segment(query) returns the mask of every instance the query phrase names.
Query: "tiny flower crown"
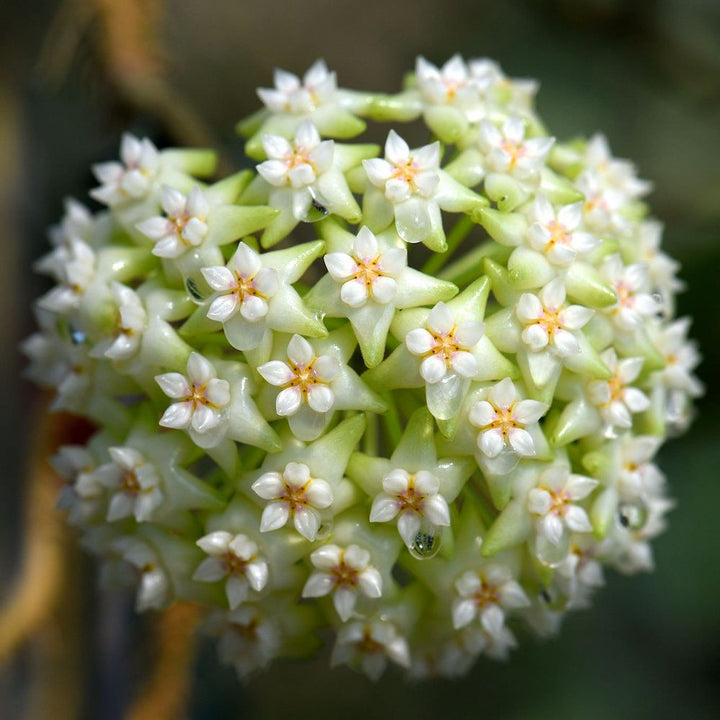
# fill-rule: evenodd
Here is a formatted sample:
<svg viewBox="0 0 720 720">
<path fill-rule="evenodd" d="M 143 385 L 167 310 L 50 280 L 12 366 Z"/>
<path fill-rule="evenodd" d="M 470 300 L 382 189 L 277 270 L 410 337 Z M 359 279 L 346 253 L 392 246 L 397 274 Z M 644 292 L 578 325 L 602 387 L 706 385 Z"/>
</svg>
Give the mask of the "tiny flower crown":
<svg viewBox="0 0 720 720">
<path fill-rule="evenodd" d="M 332 664 L 346 663 L 377 679 L 390 662 L 417 676 L 463 674 L 480 654 L 503 659 L 516 644 L 517 627 L 545 635 L 556 630 L 564 613 L 587 605 L 607 566 L 626 573 L 652 569 L 651 540 L 662 531 L 672 503 L 654 457 L 665 438 L 687 428 L 701 386 L 693 374 L 700 357 L 687 335 L 690 320 L 674 318 L 677 264 L 660 249 L 661 226 L 647 214 L 648 183 L 637 178 L 632 163 L 612 157 L 604 136 L 562 144 L 549 135 L 533 109 L 535 82 L 507 78 L 495 62 L 454 57 L 439 68 L 420 57 L 404 91 L 393 96 L 344 90 L 321 60 L 302 77 L 277 70 L 274 87 L 257 91 L 264 108 L 239 125 L 256 168 L 210 183 L 216 160 L 209 150 L 157 149 L 150 140 L 124 135 L 119 160 L 95 166 L 97 213 L 68 200 L 65 218 L 49 233 L 53 248 L 36 266 L 57 284 L 35 304 L 39 331 L 24 343 L 32 379 L 55 390 L 53 406 L 88 418 L 98 429 L 86 446 L 62 446 L 53 462 L 67 483 L 58 503 L 84 535 L 83 545 L 110 566 L 106 578 L 134 576 L 138 611 L 161 608 L 178 599 L 207 608 L 206 630 L 217 638 L 221 656 L 244 676 L 279 657 L 313 652 L 320 627 L 335 630 Z M 404 140 L 401 123 L 418 119 L 427 127 L 433 140 L 415 149 Z M 354 141 L 369 121 L 391 123 L 384 147 Z"/>
</svg>

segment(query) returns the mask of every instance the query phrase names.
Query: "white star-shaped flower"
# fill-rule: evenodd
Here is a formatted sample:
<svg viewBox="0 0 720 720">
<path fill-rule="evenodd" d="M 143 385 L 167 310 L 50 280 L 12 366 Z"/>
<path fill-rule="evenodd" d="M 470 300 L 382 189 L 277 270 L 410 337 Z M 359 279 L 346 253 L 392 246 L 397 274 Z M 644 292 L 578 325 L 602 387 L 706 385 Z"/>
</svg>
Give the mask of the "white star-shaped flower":
<svg viewBox="0 0 720 720">
<path fill-rule="evenodd" d="M 370 522 L 386 522 L 397 518 L 398 531 L 407 547 L 412 547 L 424 522 L 441 527 L 450 525 L 450 516 L 447 501 L 439 492 L 440 483 L 437 477 L 425 470 L 419 470 L 412 474 L 401 468 L 395 468 L 382 480 L 383 492 L 376 496 L 371 507 Z"/>
<path fill-rule="evenodd" d="M 522 294 L 516 306 L 516 315 L 523 327 L 520 337 L 530 352 L 539 352 L 547 349 L 560 358 L 564 358 L 579 352 L 580 348 L 576 332 L 588 323 L 594 313 L 592 309 L 577 305 L 565 305 L 566 293 L 563 278 L 557 278 L 546 285 L 537 295 L 530 293 Z"/>
<path fill-rule="evenodd" d="M 342 284 L 340 295 L 342 301 L 352 308 L 362 307 L 369 301 L 382 305 L 389 303 L 394 297 L 397 291 L 396 277 L 407 267 L 407 251 L 403 248 L 387 248 L 380 252 L 376 236 L 364 225 L 358 233 L 349 254 L 338 252 L 327 254 L 324 258 L 325 265 L 335 281 Z"/>
<path fill-rule="evenodd" d="M 586 170 L 575 180 L 575 186 L 585 197 L 583 204 L 583 226 L 595 234 L 601 235 L 610 232 L 628 234 L 632 228 L 632 223 L 622 214 L 622 210 L 627 203 L 627 197 L 620 191 L 612 187 L 605 186 L 597 173 L 591 170 Z"/>
<path fill-rule="evenodd" d="M 230 404 L 230 386 L 227 380 L 218 378 L 214 367 L 209 361 L 197 352 L 192 352 L 187 363 L 187 376 L 174 372 L 156 376 L 155 380 L 167 396 L 176 401 L 166 409 L 160 421 L 160 425 L 170 428 L 187 430 L 193 439 L 199 436 L 220 434 L 224 437 L 224 431 L 221 425 L 224 409 Z"/>
<path fill-rule="evenodd" d="M 276 413 L 282 417 L 291 416 L 298 412 L 304 403 L 317 413 L 326 413 L 332 410 L 335 402 L 335 395 L 331 387 L 331 382 L 338 372 L 339 364 L 336 358 L 328 355 L 317 356 L 309 342 L 300 335 L 294 335 L 287 346 L 288 363 L 280 361 L 271 361 L 258 367 L 258 372 L 269 384 L 282 388 L 276 399 Z"/>
<path fill-rule="evenodd" d="M 530 513 L 536 517 L 536 533 L 554 546 L 560 546 L 562 540 L 567 538 L 568 532 L 586 533 L 592 531 L 592 525 L 585 510 L 576 503 L 589 495 L 598 484 L 597 480 L 577 474 L 572 474 L 565 465 L 554 465 L 542 472 L 539 476 L 538 486 L 529 491 L 527 497 L 527 506 Z"/>
<path fill-rule="evenodd" d="M 606 259 L 600 269 L 600 275 L 616 292 L 618 299 L 617 304 L 603 311 L 610 316 L 615 326 L 623 332 L 629 333 L 636 332 L 645 325 L 648 318 L 654 316 L 661 310 L 661 306 L 646 290 L 648 286 L 647 267 L 644 263 L 636 263 L 628 266 L 624 265 L 620 256 L 616 254 Z"/>
<path fill-rule="evenodd" d="M 311 122 L 305 121 L 298 127 L 293 143 L 278 135 L 264 135 L 262 140 L 265 151 L 269 159 L 257 166 L 258 173 L 272 186 L 292 190 L 292 206 L 293 216 L 298 220 L 305 219 L 312 204 L 318 197 L 317 185 L 319 178 L 333 167 L 334 144 L 332 140 L 321 141 L 318 131 Z"/>
<path fill-rule="evenodd" d="M 452 611 L 453 627 L 457 630 L 467 626 L 478 617 L 484 629 L 492 635 L 501 635 L 501 629 L 504 625 L 505 614 L 503 609 L 515 609 L 529 606 L 530 602 L 526 594 L 518 582 L 514 579 L 512 571 L 507 566 L 493 563 L 484 567 L 479 571 L 467 570 L 454 583 L 457 596 L 453 601 Z"/>
<path fill-rule="evenodd" d="M 225 267 L 221 266 L 202 268 L 202 274 L 212 289 L 218 293 L 209 306 L 206 317 L 224 324 L 239 312 L 245 320 L 255 323 L 265 318 L 268 312 L 268 300 L 274 296 L 277 291 L 279 283 L 278 274 L 274 268 L 263 267 L 260 255 L 241 241 L 236 251 Z"/>
<path fill-rule="evenodd" d="M 233 666 L 238 676 L 243 680 L 255 671 L 266 668 L 277 655 L 283 644 L 283 633 L 276 620 L 267 609 L 245 604 L 233 610 L 213 613 L 209 616 L 206 626 L 211 633 L 217 637 L 218 653 L 221 662 Z"/>
<path fill-rule="evenodd" d="M 612 432 L 614 428 L 630 428 L 632 424 L 632 414 L 646 411 L 650 405 L 650 400 L 641 390 L 631 385 L 638 377 L 642 369 L 645 360 L 641 357 L 618 359 L 614 348 L 609 348 L 599 356 L 612 373 L 612 377 L 608 380 L 595 380 L 589 383 L 587 387 L 588 396 L 591 402 L 597 406 L 603 420 L 606 424 L 606 432 Z"/>
<path fill-rule="evenodd" d="M 474 378 L 478 369 L 478 363 L 471 351 L 481 339 L 484 327 L 482 323 L 473 321 L 456 324 L 452 312 L 445 303 L 441 302 L 436 304 L 429 314 L 426 327 L 412 330 L 405 336 L 405 343 L 410 353 L 423 358 L 420 367 L 420 374 L 427 384 L 435 384 L 452 374 L 467 378 Z"/>
<path fill-rule="evenodd" d="M 170 580 L 166 571 L 161 564 L 155 551 L 146 542 L 135 536 L 127 536 L 117 539 L 112 545 L 112 552 L 120 555 L 122 559 L 134 568 L 139 575 L 139 583 L 136 595 L 135 608 L 136 612 L 143 612 L 150 609 L 161 609 L 170 601 L 172 592 Z"/>
<path fill-rule="evenodd" d="M 341 664 L 357 666 L 372 680 L 378 680 L 384 671 L 389 659 L 405 668 L 410 668 L 411 660 L 407 640 L 399 634 L 394 624 L 383 619 L 374 619 L 366 622 L 356 621 L 343 625 L 338 632 L 330 663 L 334 667 Z"/>
<path fill-rule="evenodd" d="M 636 199 L 649 193 L 652 187 L 650 182 L 637 178 L 635 166 L 630 161 L 613 157 L 606 138 L 603 134 L 597 132 L 587 143 L 585 150 L 584 157 L 586 168 L 594 172 L 606 187 L 611 188 L 621 193 L 628 199 Z"/>
<path fill-rule="evenodd" d="M 579 609 L 590 606 L 590 598 L 593 591 L 604 584 L 602 565 L 595 555 L 599 544 L 591 537 L 583 535 L 578 537 L 571 542 L 570 551 L 566 558 L 557 566 L 554 581 L 561 592 L 567 599 L 566 609 Z"/>
<path fill-rule="evenodd" d="M 260 527 L 261 533 L 278 529 L 286 525 L 287 521 L 291 518 L 297 531 L 310 542 L 315 541 L 322 521 L 321 511 L 330 507 L 334 499 L 331 485 L 323 479 L 311 477 L 309 467 L 303 463 L 289 462 L 282 472 L 267 472 L 260 476 L 252 485 L 252 489 L 259 497 L 269 501 L 263 512 Z"/>
<path fill-rule="evenodd" d="M 112 462 L 102 465 L 95 470 L 95 476 L 103 486 L 114 492 L 109 504 L 106 519 L 111 522 L 134 515 L 137 522 L 145 522 L 152 519 L 154 511 L 163 502 L 164 496 L 160 486 L 160 478 L 155 467 L 147 462 L 141 453 L 130 447 L 108 447 Z"/>
<path fill-rule="evenodd" d="M 257 90 L 259 97 L 269 110 L 275 113 L 298 115 L 304 115 L 311 114 L 323 105 L 335 102 L 337 89 L 336 73 L 329 71 L 324 61 L 318 59 L 308 70 L 302 79 L 291 73 L 277 68 L 274 73 L 275 88 L 261 88 Z"/>
<path fill-rule="evenodd" d="M 234 534 L 224 531 L 216 531 L 208 534 L 198 540 L 196 544 L 210 556 L 203 561 L 194 572 L 193 579 L 202 582 L 216 582 L 226 577 L 225 590 L 230 608 L 235 609 L 246 600 L 250 589 L 256 592 L 261 592 L 268 582 L 268 563 L 261 555 L 257 544 L 244 534 Z"/>
<path fill-rule="evenodd" d="M 94 458 L 85 446 L 61 446 L 56 455 L 50 459 L 50 463 L 57 473 L 67 483 L 58 496 L 57 505 L 58 509 L 69 512 L 68 521 L 73 525 L 87 525 L 93 517 L 100 515 L 100 510 L 105 506 L 106 489 L 95 473 L 96 463 Z"/>
<path fill-rule="evenodd" d="M 533 400 L 518 400 L 515 386 L 509 378 L 505 378 L 489 390 L 487 400 L 481 400 L 472 405 L 469 415 L 470 422 L 481 430 L 477 438 L 478 449 L 489 458 L 495 458 L 503 452 L 511 452 L 521 457 L 532 457 L 537 453 L 532 436 L 525 428 L 529 425 L 536 425 L 538 421 L 549 409 L 549 405 Z"/>
<path fill-rule="evenodd" d="M 341 620 L 345 623 L 353 616 L 359 593 L 373 600 L 382 596 L 382 578 L 378 570 L 370 564 L 370 552 L 354 544 L 343 548 L 333 544 L 329 544 L 316 549 L 309 558 L 316 569 L 307 580 L 302 591 L 302 597 L 321 597 L 332 593 L 334 606 Z"/>
<path fill-rule="evenodd" d="M 130 200 L 141 199 L 150 194 L 159 169 L 159 153 L 154 144 L 147 138 L 140 139 L 126 132 L 122 138 L 120 152 L 121 162 L 113 161 L 93 165 L 93 172 L 101 185 L 90 192 L 92 197 L 102 203 L 111 206 Z"/>
<path fill-rule="evenodd" d="M 97 261 L 96 253 L 88 244 L 81 240 L 74 238 L 69 241 L 67 251 L 64 255 L 62 264 L 58 265 L 58 284 L 38 300 L 38 306 L 58 314 L 68 315 L 78 308 L 86 291 L 95 277 Z"/>
<path fill-rule="evenodd" d="M 402 202 L 415 195 L 427 198 L 432 196 L 437 186 L 439 165 L 439 143 L 433 143 L 417 150 L 411 154 L 408 144 L 392 129 L 386 141 L 385 150 L 385 159 L 370 159 L 363 162 L 371 183 L 382 189 L 387 199 L 394 204 Z"/>
<path fill-rule="evenodd" d="M 166 216 L 154 216 L 139 223 L 136 228 L 155 243 L 152 253 L 158 257 L 174 259 L 180 257 L 190 249 L 202 245 L 208 234 L 207 216 L 210 208 L 207 199 L 199 186 L 194 187 L 187 196 L 172 187 L 163 186 L 161 193 L 161 203 Z"/>
<path fill-rule="evenodd" d="M 554 142 L 554 138 L 544 137 L 525 139 L 525 124 L 519 116 L 511 116 L 505 120 L 500 128 L 488 119 L 480 120 L 478 143 L 480 149 L 484 156 L 484 165 L 487 172 L 510 176 L 529 188 L 535 188 L 540 180 L 540 171 Z"/>
<path fill-rule="evenodd" d="M 592 251 L 599 243 L 599 239 L 592 235 L 578 230 L 582 217 L 582 202 L 563 206 L 556 210 L 550 202 L 542 195 L 538 195 L 532 205 L 529 214 L 529 226 L 526 235 L 530 247 L 543 255 L 551 265 L 558 267 L 567 267 L 579 257 L 583 257 Z"/>
<path fill-rule="evenodd" d="M 480 104 L 479 86 L 475 79 L 471 77 L 468 67 L 460 55 L 456 54 L 452 57 L 439 68 L 422 57 L 418 57 L 416 61 L 416 77 L 418 88 L 424 100 L 431 105 L 448 105 L 455 106 L 462 110 L 469 121 L 478 121 L 482 115 L 482 108 Z"/>
</svg>

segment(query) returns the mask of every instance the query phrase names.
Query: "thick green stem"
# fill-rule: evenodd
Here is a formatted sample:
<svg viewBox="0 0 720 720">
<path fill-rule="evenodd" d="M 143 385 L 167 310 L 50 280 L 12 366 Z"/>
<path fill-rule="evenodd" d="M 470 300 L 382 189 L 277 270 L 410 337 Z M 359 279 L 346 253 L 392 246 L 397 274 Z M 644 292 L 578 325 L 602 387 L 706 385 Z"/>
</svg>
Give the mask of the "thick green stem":
<svg viewBox="0 0 720 720">
<path fill-rule="evenodd" d="M 494 242 L 488 239 L 477 246 L 436 275 L 440 279 L 450 281 L 461 287 L 474 280 L 482 274 L 481 264 L 485 257 L 491 256 L 498 251 L 498 248 L 503 249 Z"/>
<path fill-rule="evenodd" d="M 450 257 L 451 257 L 468 234 L 474 225 L 473 221 L 469 215 L 464 215 L 455 224 L 447 237 L 447 250 L 443 253 L 434 253 L 422 267 L 421 272 L 433 276 L 441 270 Z"/>
<path fill-rule="evenodd" d="M 378 456 L 378 416 L 373 413 L 367 413 L 366 420 L 367 420 L 365 433 L 363 437 L 363 452 L 368 455 L 373 456 Z"/>
<path fill-rule="evenodd" d="M 403 427 L 394 398 L 394 394 L 387 392 L 382 394 L 382 396 L 388 406 L 388 410 L 382 417 L 388 441 L 388 446 L 385 450 L 389 456 L 392 451 L 399 443 L 403 433 Z"/>
</svg>

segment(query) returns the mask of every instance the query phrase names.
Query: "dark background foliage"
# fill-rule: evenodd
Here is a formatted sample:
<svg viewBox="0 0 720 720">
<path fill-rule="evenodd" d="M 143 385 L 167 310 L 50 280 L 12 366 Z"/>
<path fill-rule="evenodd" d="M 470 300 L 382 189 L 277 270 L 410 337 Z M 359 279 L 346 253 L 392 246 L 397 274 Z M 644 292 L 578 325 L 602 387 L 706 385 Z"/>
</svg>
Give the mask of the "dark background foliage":
<svg viewBox="0 0 720 720">
<path fill-rule="evenodd" d="M 643 718 L 700 720 L 720 717 L 720 577 L 718 519 L 720 512 L 720 410 L 717 397 L 720 242 L 720 3 L 716 0 L 486 0 L 302 1 L 165 0 L 158 23 L 168 81 L 178 95 L 177 113 L 187 104 L 228 159 L 240 162 L 242 144 L 233 134 L 234 122 L 259 106 L 253 89 L 269 85 L 276 65 L 300 74 L 318 57 L 324 57 L 344 87 L 393 92 L 418 53 L 439 64 L 455 52 L 498 59 L 508 75 L 540 79 L 539 111 L 553 134 L 562 139 L 604 130 L 616 155 L 635 160 L 641 176 L 655 182 L 650 204 L 666 226 L 665 249 L 681 261 L 688 289 L 680 301 L 680 313 L 694 316 L 693 333 L 705 357 L 699 373 L 709 389 L 690 434 L 668 443 L 660 458 L 678 503 L 670 518 L 670 530 L 655 543 L 657 572 L 631 578 L 610 574 L 592 609 L 569 617 L 558 639 L 540 642 L 526 637 L 506 665 L 482 659 L 464 681 L 409 684 L 391 672 L 376 686 L 344 669 L 329 673 L 325 655 L 309 663 L 281 662 L 243 686 L 217 664 L 212 647 L 202 647 L 197 663 L 191 718 L 409 718 L 606 719 Z M 0 9 L 0 260 L 1 430 L 4 470 L 0 484 L 0 602 L 19 566 L 27 458 L 37 426 L 34 390 L 18 379 L 24 362 L 15 347 L 33 328 L 29 304 L 45 287 L 29 267 L 46 247 L 45 228 L 61 216 L 63 196 L 84 197 L 91 182 L 89 163 L 116 157 L 120 131 L 130 129 L 167 145 L 180 133 L 167 122 L 167 103 L 162 110 L 126 91 L 104 53 L 97 24 L 85 16 L 90 0 L 7 2 Z M 84 609 L 89 683 L 84 690 L 84 718 L 120 718 L 125 691 L 141 674 L 143 625 L 129 622 L 119 628 L 97 627 L 90 579 Z M 28 655 L 24 652 L 14 664 L 0 667 L 0 718 L 17 719 L 28 693 Z M 108 636 L 123 637 L 131 638 L 115 650 L 106 648 Z"/>
</svg>

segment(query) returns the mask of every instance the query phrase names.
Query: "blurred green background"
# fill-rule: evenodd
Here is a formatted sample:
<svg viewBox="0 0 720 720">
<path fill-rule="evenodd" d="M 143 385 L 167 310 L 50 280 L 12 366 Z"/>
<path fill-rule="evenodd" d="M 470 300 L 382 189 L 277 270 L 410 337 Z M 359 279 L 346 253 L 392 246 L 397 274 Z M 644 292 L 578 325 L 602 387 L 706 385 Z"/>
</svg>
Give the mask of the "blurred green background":
<svg viewBox="0 0 720 720">
<path fill-rule="evenodd" d="M 165 0 L 139 4 L 144 13 L 157 13 L 167 81 L 194 113 L 186 129 L 204 128 L 227 157 L 240 162 L 242 143 L 233 134 L 234 122 L 259 106 L 253 89 L 270 84 L 273 66 L 301 73 L 317 58 L 323 56 L 343 87 L 393 92 L 419 53 L 440 64 L 457 50 L 467 58 L 485 56 L 498 60 L 509 75 L 540 79 L 539 110 L 551 132 L 560 139 L 603 130 L 615 154 L 636 161 L 640 175 L 656 184 L 649 202 L 666 226 L 665 248 L 681 261 L 688 290 L 680 299 L 680 314 L 694 316 L 693 333 L 705 358 L 699 372 L 708 389 L 690 433 L 666 445 L 661 460 L 678 503 L 667 531 L 655 544 L 656 573 L 630 578 L 609 574 L 592 610 L 569 616 L 559 637 L 542 643 L 525 636 L 507 664 L 482 659 L 464 681 L 411 684 L 390 673 L 376 686 L 344 669 L 329 673 L 325 655 L 310 663 L 278 663 L 243 686 L 216 661 L 213 647 L 201 648 L 190 715 L 193 720 L 392 717 L 396 720 L 483 718 L 548 720 L 626 718 L 701 720 L 720 718 L 720 399 L 714 391 L 720 369 L 720 2 L 716 0 L 456 0 L 330 1 Z M 92 0 L 6 0 L 0 8 L 0 213 L 4 238 L 0 244 L 0 338 L 6 359 L 0 364 L 2 453 L 5 470 L 0 481 L 0 601 L 18 569 L 26 457 L 34 431 L 34 389 L 17 379 L 24 363 L 15 346 L 34 329 L 29 304 L 45 287 L 29 268 L 46 247 L 45 228 L 59 219 L 65 195 L 83 198 L 91 182 L 89 163 L 115 157 L 122 129 L 149 134 L 163 146 L 178 137 L 165 112 L 123 86 L 123 59 L 116 68 L 105 54 Z M 122 636 L 124 627 L 98 627 L 97 597 L 87 600 L 87 655 L 92 683 L 84 691 L 83 720 L 121 718 L 125 691 L 137 676 L 142 654 L 131 642 L 113 651 L 103 646 L 109 635 Z M 29 659 L 26 654 L 0 668 L 0 718 L 18 719 L 27 697 Z M 142 638 L 142 625 L 133 627 L 133 638 Z"/>
</svg>

